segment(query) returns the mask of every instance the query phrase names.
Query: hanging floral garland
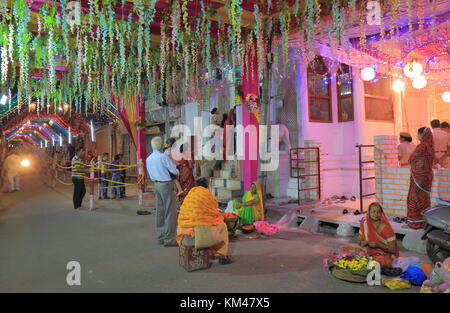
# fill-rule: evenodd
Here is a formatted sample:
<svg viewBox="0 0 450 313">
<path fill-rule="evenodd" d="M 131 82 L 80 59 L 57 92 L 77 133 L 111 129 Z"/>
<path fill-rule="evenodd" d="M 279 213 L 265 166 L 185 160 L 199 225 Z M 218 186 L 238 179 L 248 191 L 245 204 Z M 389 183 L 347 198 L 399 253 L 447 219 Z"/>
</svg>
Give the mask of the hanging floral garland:
<svg viewBox="0 0 450 313">
<path fill-rule="evenodd" d="M 285 63 L 286 64 L 287 64 L 289 60 L 288 53 L 288 43 L 290 27 L 291 19 L 291 14 L 290 9 L 287 3 L 285 2 L 283 6 L 283 8 L 279 17 L 281 31 L 282 37 L 282 45 Z"/>
</svg>

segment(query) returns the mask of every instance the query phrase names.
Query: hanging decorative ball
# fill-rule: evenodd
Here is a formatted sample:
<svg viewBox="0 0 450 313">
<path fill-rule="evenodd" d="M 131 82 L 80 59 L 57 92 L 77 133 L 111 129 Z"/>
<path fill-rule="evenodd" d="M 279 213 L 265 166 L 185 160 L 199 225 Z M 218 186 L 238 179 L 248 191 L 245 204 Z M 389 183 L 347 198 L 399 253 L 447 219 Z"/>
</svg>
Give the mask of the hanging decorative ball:
<svg viewBox="0 0 450 313">
<path fill-rule="evenodd" d="M 65 103 L 64 106 L 64 111 L 67 112 L 68 111 L 70 107 L 68 103 Z"/>
<path fill-rule="evenodd" d="M 405 82 L 399 79 L 398 79 L 394 81 L 392 87 L 394 91 L 398 93 L 404 90 L 405 83 L 403 83 Z"/>
<path fill-rule="evenodd" d="M 445 91 L 442 95 L 442 100 L 445 102 L 450 103 L 450 91 Z"/>
<path fill-rule="evenodd" d="M 53 124 L 53 120 L 50 120 L 49 123 L 50 126 L 54 125 Z"/>
<path fill-rule="evenodd" d="M 417 89 L 421 89 L 423 88 L 427 85 L 427 81 L 424 76 L 419 76 L 415 78 L 414 79 L 412 83 L 413 87 Z"/>
<path fill-rule="evenodd" d="M 371 67 L 366 67 L 362 69 L 360 75 L 361 73 L 361 79 L 365 81 L 370 81 L 374 79 L 375 77 L 375 70 Z"/>
<path fill-rule="evenodd" d="M 36 102 L 33 102 L 31 103 L 29 109 L 30 107 L 30 111 L 35 111 L 36 109 Z"/>
<path fill-rule="evenodd" d="M 405 75 L 410 78 L 413 79 L 420 76 L 422 74 L 423 68 L 422 64 L 416 61 L 413 61 L 406 64 L 403 69 Z"/>
</svg>

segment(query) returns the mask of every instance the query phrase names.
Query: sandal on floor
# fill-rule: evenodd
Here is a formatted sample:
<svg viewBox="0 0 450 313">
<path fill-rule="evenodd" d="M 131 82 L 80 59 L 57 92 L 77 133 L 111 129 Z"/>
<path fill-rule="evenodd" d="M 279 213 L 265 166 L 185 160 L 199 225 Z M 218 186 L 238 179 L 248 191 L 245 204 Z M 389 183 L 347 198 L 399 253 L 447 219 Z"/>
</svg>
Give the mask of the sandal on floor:
<svg viewBox="0 0 450 313">
<path fill-rule="evenodd" d="M 357 209 L 354 213 L 354 215 L 359 215 L 362 213 L 358 210 Z"/>
<path fill-rule="evenodd" d="M 393 221 L 397 223 L 401 223 L 401 218 L 397 217 L 395 217 L 394 216 Z"/>
<path fill-rule="evenodd" d="M 219 259 L 219 264 L 224 265 L 233 263 L 233 261 L 231 257 L 229 256 L 220 256 Z"/>
<path fill-rule="evenodd" d="M 403 272 L 404 271 L 400 268 L 396 267 L 381 267 L 381 274 L 387 276 L 393 277 L 401 275 Z"/>
<path fill-rule="evenodd" d="M 343 215 L 348 214 L 348 210 L 346 209 L 345 208 L 342 212 L 342 214 L 345 214 Z"/>
<path fill-rule="evenodd" d="M 333 201 L 338 199 L 340 198 L 336 195 L 335 195 L 331 197 L 331 201 L 332 199 Z"/>
<path fill-rule="evenodd" d="M 356 198 L 357 197 L 353 196 L 349 199 L 352 201 L 356 201 Z"/>
<path fill-rule="evenodd" d="M 347 200 L 349 199 L 345 196 L 343 196 L 339 199 L 343 200 Z"/>
</svg>

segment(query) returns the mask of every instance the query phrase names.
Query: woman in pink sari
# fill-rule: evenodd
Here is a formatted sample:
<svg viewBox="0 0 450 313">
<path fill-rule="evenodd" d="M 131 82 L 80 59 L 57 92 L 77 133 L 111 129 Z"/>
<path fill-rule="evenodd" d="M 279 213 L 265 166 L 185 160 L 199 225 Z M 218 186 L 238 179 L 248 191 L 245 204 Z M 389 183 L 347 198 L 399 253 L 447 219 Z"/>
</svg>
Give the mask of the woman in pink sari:
<svg viewBox="0 0 450 313">
<path fill-rule="evenodd" d="M 365 254 L 372 257 L 376 261 L 383 267 L 392 267 L 392 263 L 393 259 L 399 256 L 397 245 L 396 236 L 387 218 L 383 212 L 381 205 L 375 201 L 369 205 L 365 220 L 360 223 L 359 238 L 361 247 L 365 248 Z"/>
<path fill-rule="evenodd" d="M 413 153 L 410 158 L 411 172 L 410 185 L 407 200 L 407 225 L 413 229 L 419 229 L 425 227 L 425 222 L 422 215 L 422 213 L 431 206 L 430 196 L 433 179 L 433 162 L 434 158 L 433 137 L 431 130 L 427 127 L 423 127 L 418 130 L 418 135 L 420 142 Z"/>
</svg>

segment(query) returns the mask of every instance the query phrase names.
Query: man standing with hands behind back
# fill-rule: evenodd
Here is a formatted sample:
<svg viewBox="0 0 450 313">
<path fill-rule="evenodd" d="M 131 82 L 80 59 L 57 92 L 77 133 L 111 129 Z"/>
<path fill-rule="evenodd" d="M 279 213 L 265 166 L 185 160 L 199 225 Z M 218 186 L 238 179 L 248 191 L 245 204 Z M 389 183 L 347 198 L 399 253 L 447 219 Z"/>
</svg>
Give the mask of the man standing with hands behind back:
<svg viewBox="0 0 450 313">
<path fill-rule="evenodd" d="M 178 175 L 178 171 L 175 165 L 165 153 L 161 152 L 163 145 L 163 141 L 161 137 L 156 137 L 152 139 L 151 144 L 153 151 L 148 157 L 146 161 L 146 166 L 150 179 L 155 183 L 156 203 L 156 228 L 158 243 L 162 244 L 166 247 L 173 247 L 178 246 L 176 241 L 177 213 L 176 203 L 174 188 L 175 186 L 170 174 Z"/>
</svg>

